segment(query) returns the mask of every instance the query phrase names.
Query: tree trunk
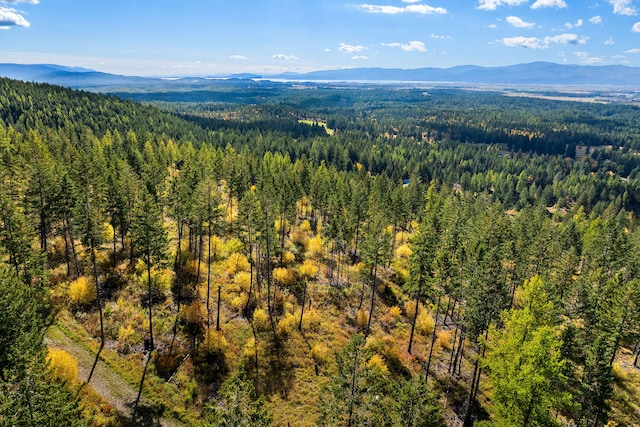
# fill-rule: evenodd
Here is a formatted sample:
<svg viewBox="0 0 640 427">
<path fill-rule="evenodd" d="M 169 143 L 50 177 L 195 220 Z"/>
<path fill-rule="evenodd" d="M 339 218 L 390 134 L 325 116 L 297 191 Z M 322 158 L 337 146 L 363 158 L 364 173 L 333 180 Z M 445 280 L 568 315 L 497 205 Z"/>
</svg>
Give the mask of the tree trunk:
<svg viewBox="0 0 640 427">
<path fill-rule="evenodd" d="M 153 332 L 152 319 L 152 298 L 151 275 L 151 262 L 149 258 L 147 261 L 148 285 L 148 302 L 149 306 L 148 311 L 149 325 L 150 343 L 150 347 L 149 352 L 153 351 L 155 347 L 154 344 Z M 150 254 L 151 249 L 148 247 L 147 249 Z"/>
<path fill-rule="evenodd" d="M 63 236 L 65 247 L 65 258 L 67 269 L 67 276 L 70 277 L 71 275 L 71 264 L 69 256 L 69 244 L 68 240 L 66 227 L 63 227 Z"/>
<path fill-rule="evenodd" d="M 372 269 L 372 280 L 371 287 L 372 285 L 371 293 L 370 308 L 365 335 L 365 339 L 369 335 L 371 322 L 372 320 L 374 307 L 376 291 L 376 284 L 377 268 L 376 264 Z"/>
<path fill-rule="evenodd" d="M 301 312 L 298 326 L 298 330 L 302 333 L 302 325 L 304 312 L 306 296 L 307 291 L 308 281 L 309 280 L 305 279 L 304 284 L 303 292 L 303 296 L 301 308 Z"/>
<path fill-rule="evenodd" d="M 434 343 L 435 345 L 435 339 L 437 334 L 438 318 L 438 314 L 440 307 L 441 299 L 441 295 L 439 295 L 436 310 L 434 317 L 434 327 L 431 341 L 429 354 L 426 368 L 425 377 L 425 382 L 429 381 L 428 380 L 429 372 L 432 358 Z"/>
<path fill-rule="evenodd" d="M 117 266 L 117 236 L 116 229 L 114 224 L 112 224 L 113 232 L 113 269 L 116 270 Z"/>
<path fill-rule="evenodd" d="M 416 293 L 415 307 L 412 324 L 411 329 L 409 342 L 408 347 L 408 353 L 411 354 L 413 340 L 418 313 L 420 299 L 424 280 L 422 274 L 420 274 L 419 279 L 419 286 L 417 294 Z"/>
<path fill-rule="evenodd" d="M 103 315 L 102 302 L 102 298 L 98 279 L 97 264 L 93 239 L 91 241 L 91 258 L 93 269 L 93 274 L 96 290 L 97 301 L 99 313 L 101 340 L 100 349 L 104 346 L 105 341 L 104 334 Z"/>
<path fill-rule="evenodd" d="M 216 326 L 216 331 L 220 331 L 221 330 L 220 325 L 220 317 L 221 297 L 221 287 L 219 284 L 218 289 L 217 309 Z"/>
<path fill-rule="evenodd" d="M 356 391 L 357 374 L 358 362 L 358 349 L 356 346 L 353 367 L 353 371 L 351 389 L 351 394 L 349 404 L 348 426 L 350 427 L 353 425 L 352 423 L 354 404 L 354 399 Z"/>
<path fill-rule="evenodd" d="M 207 294 L 206 299 L 207 321 L 207 332 L 210 328 L 211 319 L 210 306 L 210 293 L 211 271 L 211 219 L 209 219 L 208 230 L 208 259 L 207 282 Z M 215 330 L 219 330 L 219 323 L 218 325 Z M 219 311 L 219 300 L 218 302 L 218 313 Z M 217 298 L 219 299 L 220 294 Z"/>
<path fill-rule="evenodd" d="M 75 244 L 72 231 L 71 225 L 68 217 L 65 214 L 65 220 L 66 226 L 70 241 L 70 244 L 73 256 L 75 268 L 76 270 L 76 277 L 79 277 L 81 275 L 78 261 L 77 254 L 75 248 Z"/>
</svg>

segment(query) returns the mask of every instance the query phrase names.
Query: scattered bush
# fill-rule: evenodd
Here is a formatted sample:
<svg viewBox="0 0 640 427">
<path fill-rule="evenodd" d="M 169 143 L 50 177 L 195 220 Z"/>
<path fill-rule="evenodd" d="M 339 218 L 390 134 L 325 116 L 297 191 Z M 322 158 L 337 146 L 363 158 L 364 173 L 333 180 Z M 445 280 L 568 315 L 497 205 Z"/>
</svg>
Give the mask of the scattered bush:
<svg viewBox="0 0 640 427">
<path fill-rule="evenodd" d="M 368 319 L 368 313 L 365 309 L 361 309 L 357 311 L 356 320 L 356 326 L 360 328 L 362 328 L 366 326 Z"/>
<path fill-rule="evenodd" d="M 263 309 L 256 309 L 253 314 L 253 324 L 257 331 L 265 331 L 269 329 L 269 317 L 267 312 Z"/>
<path fill-rule="evenodd" d="M 312 260 L 305 260 L 303 264 L 298 267 L 298 271 L 300 275 L 305 278 L 312 279 L 316 277 L 318 273 L 319 269 L 316 263 Z"/>
<path fill-rule="evenodd" d="M 429 335 L 434 331 L 435 322 L 433 318 L 427 314 L 425 310 L 419 310 L 418 316 L 416 320 L 416 324 L 415 328 L 417 333 L 424 335 Z"/>
<path fill-rule="evenodd" d="M 303 328 L 306 330 L 318 331 L 320 329 L 321 321 L 321 317 L 319 313 L 314 309 L 308 309 L 303 315 Z"/>
<path fill-rule="evenodd" d="M 309 257 L 314 258 L 322 258 L 325 252 L 325 246 L 323 240 L 321 236 L 315 236 L 317 237 L 310 238 L 307 242 L 306 249 L 309 254 Z"/>
<path fill-rule="evenodd" d="M 436 337 L 436 344 L 439 348 L 444 349 L 451 350 L 453 345 L 452 340 L 453 340 L 454 330 L 438 330 Z"/>
<path fill-rule="evenodd" d="M 409 244 L 403 244 L 396 248 L 395 252 L 395 256 L 401 258 L 409 258 L 409 256 L 413 253 Z"/>
<path fill-rule="evenodd" d="M 180 313 L 180 317 L 186 324 L 190 324 L 194 325 L 203 323 L 207 316 L 206 309 L 201 302 L 195 301 L 184 308 Z"/>
<path fill-rule="evenodd" d="M 81 276 L 69 285 L 69 296 L 71 304 L 75 306 L 87 306 L 93 303 L 96 299 L 96 290 L 93 281 L 85 276 Z"/>
<path fill-rule="evenodd" d="M 278 334 L 285 337 L 297 328 L 298 322 L 298 318 L 291 313 L 287 313 L 284 318 L 281 319 L 278 323 Z"/>
<path fill-rule="evenodd" d="M 201 347 L 202 351 L 206 353 L 224 353 L 228 348 L 228 344 L 222 332 L 223 331 L 217 331 L 214 329 L 210 329 L 205 335 L 204 341 Z"/>
<path fill-rule="evenodd" d="M 250 287 L 251 278 L 251 274 L 250 273 L 245 271 L 240 271 L 242 272 L 239 272 L 235 275 L 233 280 L 235 285 L 237 286 L 240 291 L 248 292 Z"/>
<path fill-rule="evenodd" d="M 367 368 L 372 371 L 378 375 L 382 376 L 387 375 L 389 371 L 383 357 L 378 354 L 374 354 L 369 360 L 366 365 Z"/>
<path fill-rule="evenodd" d="M 286 264 L 291 264 L 295 262 L 296 257 L 294 253 L 290 251 L 285 251 L 283 254 L 283 263 Z"/>
<path fill-rule="evenodd" d="M 243 310 L 246 305 L 248 301 L 249 295 L 247 292 L 242 292 L 242 293 L 231 300 L 231 306 L 234 310 L 238 311 Z"/>
<path fill-rule="evenodd" d="M 77 380 L 78 374 L 78 364 L 75 358 L 71 354 L 64 350 L 56 348 L 52 348 L 48 350 L 47 359 L 52 370 L 53 375 L 64 382 L 73 383 Z"/>
<path fill-rule="evenodd" d="M 117 343 L 118 351 L 123 354 L 129 354 L 132 350 L 133 346 L 142 341 L 141 340 L 141 335 L 137 333 L 130 324 L 125 326 L 120 326 L 117 339 Z"/>
<path fill-rule="evenodd" d="M 312 347 L 311 352 L 311 356 L 314 361 L 317 365 L 323 365 L 330 361 L 332 356 L 329 350 L 326 346 L 321 343 L 317 343 Z"/>
<path fill-rule="evenodd" d="M 250 271 L 250 265 L 248 260 L 246 256 L 237 252 L 230 255 L 227 261 L 227 265 L 226 270 L 229 276 L 233 276 L 239 272 L 246 271 Z"/>
<path fill-rule="evenodd" d="M 291 270 L 286 268 L 275 268 L 273 271 L 273 276 L 280 284 L 284 286 L 288 286 L 292 285 L 295 281 L 295 276 Z"/>
</svg>

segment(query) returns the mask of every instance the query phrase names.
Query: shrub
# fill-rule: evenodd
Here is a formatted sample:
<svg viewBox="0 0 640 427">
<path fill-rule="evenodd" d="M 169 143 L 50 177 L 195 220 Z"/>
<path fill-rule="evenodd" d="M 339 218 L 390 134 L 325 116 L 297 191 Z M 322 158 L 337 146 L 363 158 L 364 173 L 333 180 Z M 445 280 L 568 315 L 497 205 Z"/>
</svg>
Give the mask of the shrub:
<svg viewBox="0 0 640 427">
<path fill-rule="evenodd" d="M 311 279 L 316 277 L 319 269 L 316 263 L 312 260 L 305 260 L 303 264 L 298 267 L 298 269 L 300 276 Z"/>
<path fill-rule="evenodd" d="M 54 348 L 49 349 L 47 358 L 54 376 L 66 382 L 72 383 L 76 381 L 78 376 L 78 364 L 75 358 L 65 350 Z"/>
<path fill-rule="evenodd" d="M 206 309 L 200 302 L 196 301 L 188 305 L 181 311 L 180 316 L 185 323 L 190 324 L 199 324 L 203 322 L 206 317 Z"/>
<path fill-rule="evenodd" d="M 250 273 L 245 271 L 242 271 L 237 273 L 234 277 L 234 282 L 239 289 L 241 291 L 248 292 L 250 287 L 251 278 L 251 274 Z"/>
<path fill-rule="evenodd" d="M 223 249 L 222 251 L 224 256 L 230 256 L 238 252 L 242 249 L 243 245 L 241 241 L 235 238 L 233 238 L 226 241 L 227 242 L 223 245 Z"/>
<path fill-rule="evenodd" d="M 365 309 L 361 309 L 357 311 L 356 320 L 356 326 L 362 328 L 362 327 L 366 326 L 368 319 L 368 313 Z"/>
<path fill-rule="evenodd" d="M 228 344 L 222 332 L 223 331 L 216 331 L 215 329 L 211 329 L 205 334 L 205 339 L 202 345 L 202 351 L 209 354 L 219 353 L 223 353 L 228 349 Z"/>
<path fill-rule="evenodd" d="M 383 376 L 389 373 L 388 368 L 382 356 L 378 354 L 374 354 L 369 360 L 366 365 L 367 368 L 372 371 L 378 375 Z"/>
<path fill-rule="evenodd" d="M 318 312 L 314 309 L 308 309 L 303 315 L 303 328 L 311 330 L 316 331 L 320 328 L 321 322 L 321 318 Z"/>
<path fill-rule="evenodd" d="M 234 310 L 239 311 L 243 309 L 246 305 L 248 301 L 249 296 L 247 292 L 242 292 L 241 294 L 232 299 L 231 304 L 231 306 Z"/>
<path fill-rule="evenodd" d="M 294 253 L 290 251 L 285 251 L 283 254 L 283 263 L 286 264 L 291 264 L 295 261 L 296 257 Z"/>
<path fill-rule="evenodd" d="M 429 335 L 433 332 L 435 324 L 434 319 L 430 316 L 424 310 L 420 310 L 416 322 L 416 332 L 417 332 L 423 335 Z"/>
<path fill-rule="evenodd" d="M 273 276 L 278 282 L 284 286 L 289 286 L 295 282 L 295 277 L 292 271 L 286 268 L 275 268 L 273 271 Z"/>
<path fill-rule="evenodd" d="M 284 318 L 281 319 L 278 323 L 278 331 L 279 335 L 285 336 L 289 334 L 294 330 L 295 330 L 298 324 L 298 318 L 291 313 L 287 313 Z"/>
<path fill-rule="evenodd" d="M 324 344 L 318 343 L 312 347 L 311 352 L 311 356 L 315 363 L 319 365 L 323 365 L 331 359 L 331 355 L 329 350 Z"/>
<path fill-rule="evenodd" d="M 395 251 L 395 256 L 401 258 L 409 258 L 409 257 L 412 253 L 411 247 L 407 244 L 403 244 L 398 247 Z"/>
<path fill-rule="evenodd" d="M 227 265 L 226 270 L 229 276 L 234 276 L 236 273 L 244 271 L 250 271 L 250 265 L 248 260 L 246 256 L 242 254 L 238 253 L 232 253 L 227 261 Z"/>
<path fill-rule="evenodd" d="M 290 239 L 294 244 L 306 247 L 309 239 L 308 234 L 299 228 L 295 228 L 291 231 L 290 235 Z"/>
<path fill-rule="evenodd" d="M 118 351 L 124 354 L 127 354 L 131 352 L 133 346 L 137 343 L 141 341 L 140 335 L 136 333 L 132 326 L 130 324 L 126 326 L 120 326 L 117 339 L 117 343 Z"/>
<path fill-rule="evenodd" d="M 269 317 L 267 313 L 264 309 L 256 309 L 253 314 L 253 323 L 255 328 L 259 331 L 265 331 L 269 329 Z"/>
<path fill-rule="evenodd" d="M 69 297 L 72 305 L 79 306 L 88 306 L 96 300 L 96 290 L 93 281 L 84 276 L 82 276 L 70 283 L 69 290 Z"/>
<path fill-rule="evenodd" d="M 321 236 L 315 236 L 317 237 L 310 238 L 307 242 L 306 249 L 310 257 L 315 258 L 321 258 L 324 254 L 324 244 L 323 240 Z"/>
<path fill-rule="evenodd" d="M 453 345 L 452 341 L 454 333 L 454 330 L 441 330 L 437 332 L 436 343 L 437 346 L 442 349 L 446 349 L 451 350 Z"/>
<path fill-rule="evenodd" d="M 305 220 L 300 223 L 300 230 L 304 232 L 310 232 L 311 230 L 311 225 L 309 221 L 307 220 Z"/>
</svg>

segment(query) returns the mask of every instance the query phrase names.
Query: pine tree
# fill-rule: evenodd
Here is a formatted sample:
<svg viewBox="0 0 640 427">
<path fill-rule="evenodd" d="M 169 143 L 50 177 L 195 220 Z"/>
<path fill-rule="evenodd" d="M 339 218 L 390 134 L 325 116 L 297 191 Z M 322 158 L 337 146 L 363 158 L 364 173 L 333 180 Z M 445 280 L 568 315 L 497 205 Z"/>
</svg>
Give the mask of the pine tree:
<svg viewBox="0 0 640 427">
<path fill-rule="evenodd" d="M 77 400 L 66 384 L 53 377 L 45 358 L 46 347 L 43 342 L 44 326 L 43 314 L 48 310 L 37 302 L 45 300 L 42 295 L 36 294 L 33 288 L 18 279 L 15 274 L 7 269 L 4 265 L 0 265 L 0 332 L 0 398 L 0 425 L 5 426 L 79 426 L 89 425 L 87 420 L 83 420 Z"/>
<path fill-rule="evenodd" d="M 222 384 L 219 393 L 219 399 L 213 401 L 205 406 L 203 413 L 204 419 L 201 425 L 206 426 L 233 427 L 239 426 L 252 427 L 268 427 L 271 423 L 272 417 L 265 405 L 265 401 L 263 395 L 256 399 L 254 386 L 252 380 L 247 378 L 242 366 L 233 375 Z"/>
<path fill-rule="evenodd" d="M 489 334 L 496 334 L 495 340 L 490 344 L 484 364 L 488 367 L 493 393 L 493 422 L 497 425 L 513 425 L 540 426 L 559 425 L 554 412 L 566 407 L 572 397 L 561 387 L 566 381 L 564 374 L 564 361 L 561 354 L 562 343 L 559 338 L 559 332 L 554 308 L 544 288 L 544 283 L 537 275 L 525 282 L 521 294 L 516 300 L 514 309 L 503 314 L 504 329 Z"/>
<path fill-rule="evenodd" d="M 153 303 L 153 296 L 151 270 L 155 267 L 163 267 L 167 257 L 168 237 L 163 225 L 163 221 L 160 209 L 157 202 L 152 195 L 147 192 L 143 191 L 139 202 L 136 206 L 133 221 L 131 225 L 131 234 L 132 244 L 135 252 L 142 260 L 145 263 L 147 271 L 147 297 L 149 328 L 149 352 L 155 349 L 154 342 L 152 313 Z"/>
</svg>

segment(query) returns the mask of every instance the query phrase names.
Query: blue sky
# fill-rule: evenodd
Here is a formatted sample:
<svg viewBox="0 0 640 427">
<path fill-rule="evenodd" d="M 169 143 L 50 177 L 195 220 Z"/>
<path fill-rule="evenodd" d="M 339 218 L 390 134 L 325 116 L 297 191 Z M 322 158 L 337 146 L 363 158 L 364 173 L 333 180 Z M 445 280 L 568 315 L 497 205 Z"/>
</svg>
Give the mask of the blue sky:
<svg viewBox="0 0 640 427">
<path fill-rule="evenodd" d="M 285 71 L 305 72 L 313 70 L 358 67 L 383 67 L 392 68 L 449 67 L 468 64 L 494 66 L 539 61 L 595 65 L 618 64 L 640 66 L 640 0 L 361 0 L 182 0 L 178 2 L 162 0 L 0 0 L 0 62 L 49 63 L 86 67 L 117 74 L 174 76 L 185 75 L 215 75 L 240 72 L 267 74 Z"/>
</svg>

